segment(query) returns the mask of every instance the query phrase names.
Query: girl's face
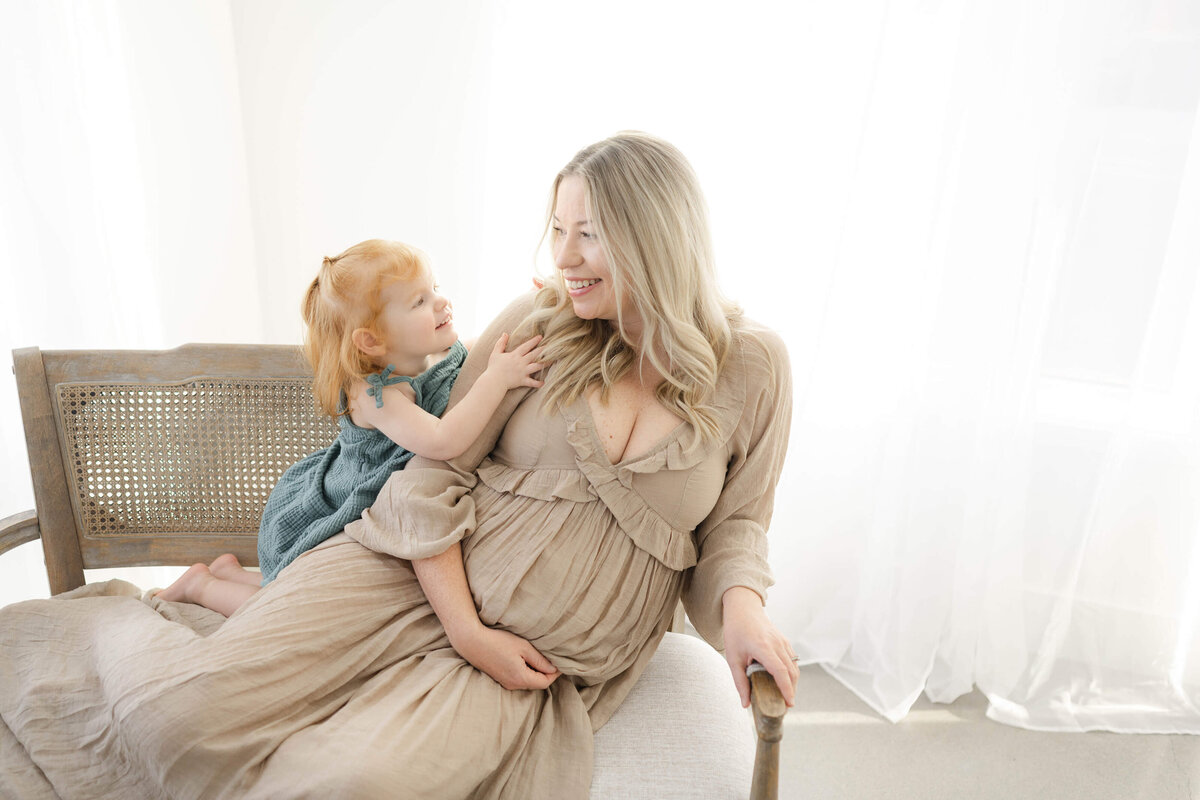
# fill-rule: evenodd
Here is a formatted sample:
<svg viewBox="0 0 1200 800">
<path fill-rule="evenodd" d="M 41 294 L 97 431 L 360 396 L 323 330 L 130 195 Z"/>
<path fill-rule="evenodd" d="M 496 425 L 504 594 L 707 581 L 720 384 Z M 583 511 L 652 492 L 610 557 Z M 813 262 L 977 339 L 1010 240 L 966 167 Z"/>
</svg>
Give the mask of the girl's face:
<svg viewBox="0 0 1200 800">
<path fill-rule="evenodd" d="M 439 294 L 431 272 L 424 268 L 416 278 L 407 281 L 399 280 L 387 284 L 380 292 L 383 307 L 378 319 L 378 325 L 386 351 L 380 367 L 392 362 L 403 375 L 406 365 L 412 365 L 428 356 L 445 351 L 459 338 L 453 324 L 452 308 L 448 299 Z"/>
<path fill-rule="evenodd" d="M 612 274 L 588 213 L 586 200 L 587 186 L 583 178 L 570 174 L 559 183 L 552 222 L 553 234 L 553 255 L 576 315 L 584 319 L 601 319 L 616 321 L 618 305 L 612 281 Z M 641 325 L 631 304 L 627 299 L 621 313 L 627 330 L 637 329 Z"/>
</svg>

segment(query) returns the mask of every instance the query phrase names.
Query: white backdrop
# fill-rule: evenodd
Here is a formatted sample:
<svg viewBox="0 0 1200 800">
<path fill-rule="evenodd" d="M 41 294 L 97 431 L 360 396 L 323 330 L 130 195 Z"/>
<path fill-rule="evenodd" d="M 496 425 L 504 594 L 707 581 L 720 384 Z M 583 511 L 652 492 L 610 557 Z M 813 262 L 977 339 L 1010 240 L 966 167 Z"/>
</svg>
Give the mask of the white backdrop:
<svg viewBox="0 0 1200 800">
<path fill-rule="evenodd" d="M 0 256 L 4 323 L 0 347 L 172 346 L 187 341 L 299 341 L 298 297 L 322 258 L 368 236 L 404 239 L 429 251 L 465 330 L 475 332 L 530 280 L 551 177 L 578 147 L 626 127 L 669 138 L 690 157 L 707 191 L 724 288 L 789 342 L 797 391 L 793 437 L 771 534 L 776 579 L 769 610 L 807 660 L 822 664 L 887 718 L 900 719 L 922 690 L 943 701 L 980 686 L 996 719 L 1033 728 L 1200 732 L 1200 494 L 1200 307 L 1196 298 L 1200 265 L 1200 7 L 1192 0 L 858 0 L 842 4 L 613 2 L 578 6 L 526 0 L 432 4 L 402 1 L 177 0 L 0 3 L 0 99 L 11 113 L 0 115 Z M 32 506 L 12 383 L 0 386 L 0 515 Z M 0 560 L 0 602 L 46 594 L 35 544 Z M 168 580 L 171 572 L 136 575 L 143 586 Z"/>
</svg>

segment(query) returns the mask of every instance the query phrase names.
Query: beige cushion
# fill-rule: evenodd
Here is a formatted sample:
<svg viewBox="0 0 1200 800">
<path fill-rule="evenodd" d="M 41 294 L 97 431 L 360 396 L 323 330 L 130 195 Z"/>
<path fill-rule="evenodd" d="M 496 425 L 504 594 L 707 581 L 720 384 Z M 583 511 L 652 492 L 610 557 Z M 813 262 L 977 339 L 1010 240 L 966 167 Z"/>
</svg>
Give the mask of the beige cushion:
<svg viewBox="0 0 1200 800">
<path fill-rule="evenodd" d="M 595 767 L 590 797 L 594 800 L 702 800 L 743 800 L 749 795 L 756 742 L 750 712 L 742 708 L 725 659 L 701 639 L 684 634 L 668 633 L 633 690 L 608 723 L 595 734 Z"/>
</svg>

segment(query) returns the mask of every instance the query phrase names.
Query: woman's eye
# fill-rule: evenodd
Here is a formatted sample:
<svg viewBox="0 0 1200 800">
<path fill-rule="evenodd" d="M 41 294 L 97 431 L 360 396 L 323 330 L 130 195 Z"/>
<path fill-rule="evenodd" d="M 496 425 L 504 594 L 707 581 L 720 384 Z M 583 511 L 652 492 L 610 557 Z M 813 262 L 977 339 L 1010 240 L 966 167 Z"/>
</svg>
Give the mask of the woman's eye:
<svg viewBox="0 0 1200 800">
<path fill-rule="evenodd" d="M 580 237 L 584 239 L 588 239 L 592 238 L 592 233 L 588 232 L 581 231 L 579 235 L 580 235 Z"/>
</svg>

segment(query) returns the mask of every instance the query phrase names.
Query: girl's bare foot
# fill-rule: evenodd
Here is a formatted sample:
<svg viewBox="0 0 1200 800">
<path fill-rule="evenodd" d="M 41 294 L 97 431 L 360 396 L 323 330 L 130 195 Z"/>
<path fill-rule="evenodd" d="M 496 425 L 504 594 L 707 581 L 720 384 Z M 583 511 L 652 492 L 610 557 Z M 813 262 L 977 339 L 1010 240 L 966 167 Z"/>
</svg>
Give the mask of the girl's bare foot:
<svg viewBox="0 0 1200 800">
<path fill-rule="evenodd" d="M 216 558 L 208 567 L 211 573 L 222 580 L 233 581 L 257 587 L 261 585 L 262 578 L 261 573 L 247 569 L 241 565 L 236 556 L 230 553 L 226 553 Z"/>
<path fill-rule="evenodd" d="M 157 594 L 159 598 L 168 601 L 193 603 L 218 612 L 228 618 L 259 590 L 258 583 L 245 580 L 232 580 L 220 578 L 212 573 L 209 566 L 199 563 L 189 568 L 182 576 L 168 587 Z M 256 573 L 244 572 L 248 576 Z"/>
<path fill-rule="evenodd" d="M 168 587 L 158 592 L 156 596 L 164 600 L 174 602 L 197 602 L 195 598 L 199 596 L 200 586 L 214 579 L 207 565 L 200 562 L 191 566 L 187 571 Z"/>
<path fill-rule="evenodd" d="M 213 560 L 209 566 L 210 572 L 220 578 L 228 579 L 228 573 L 234 570 L 244 570 L 236 556 L 231 553 L 226 553 Z"/>
</svg>

